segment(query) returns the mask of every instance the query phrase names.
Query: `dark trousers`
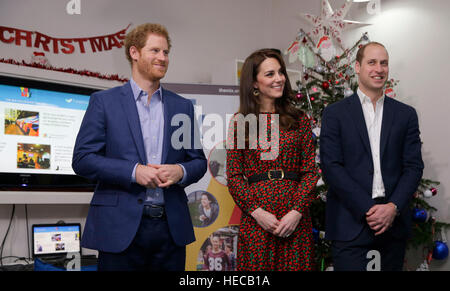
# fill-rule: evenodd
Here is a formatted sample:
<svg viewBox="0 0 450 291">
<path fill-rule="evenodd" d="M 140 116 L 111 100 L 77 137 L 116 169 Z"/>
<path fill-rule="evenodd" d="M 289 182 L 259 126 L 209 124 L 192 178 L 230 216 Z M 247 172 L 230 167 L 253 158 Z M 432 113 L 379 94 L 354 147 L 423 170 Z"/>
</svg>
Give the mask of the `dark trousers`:
<svg viewBox="0 0 450 291">
<path fill-rule="evenodd" d="M 135 237 L 129 247 L 124 251 L 120 253 L 115 253 L 99 252 L 98 261 L 98 271 L 185 271 L 185 260 L 186 250 L 185 246 L 176 246 L 170 234 L 167 222 L 165 218 L 151 218 L 143 215 L 139 228 Z"/>
<path fill-rule="evenodd" d="M 380 264 L 379 264 L 381 271 L 402 271 L 406 245 L 406 239 L 401 239 L 395 238 L 389 230 L 382 234 L 375 237 L 374 232 L 367 224 L 358 236 L 353 241 L 332 241 L 332 251 L 334 270 L 337 271 L 360 271 L 373 270 L 373 264 L 375 257 L 370 251 L 375 250 L 379 252 Z M 367 257 L 369 253 L 369 258 Z"/>
</svg>

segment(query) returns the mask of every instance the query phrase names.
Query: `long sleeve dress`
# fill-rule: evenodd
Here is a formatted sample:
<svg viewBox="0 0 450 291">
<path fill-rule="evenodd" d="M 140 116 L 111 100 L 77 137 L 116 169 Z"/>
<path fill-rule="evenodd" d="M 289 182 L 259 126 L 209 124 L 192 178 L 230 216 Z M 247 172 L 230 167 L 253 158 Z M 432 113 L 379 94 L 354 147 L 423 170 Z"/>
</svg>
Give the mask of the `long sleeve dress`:
<svg viewBox="0 0 450 291">
<path fill-rule="evenodd" d="M 317 167 L 315 163 L 315 151 L 310 124 L 305 114 L 301 118 L 299 128 L 287 131 L 279 129 L 279 153 L 277 158 L 273 160 L 261 160 L 261 153 L 270 150 L 254 149 L 241 149 L 233 148 L 227 149 L 227 174 L 229 191 L 238 207 L 242 210 L 241 222 L 238 240 L 237 269 L 243 271 L 294 270 L 311 270 L 313 261 L 313 246 L 312 225 L 309 210 L 310 202 L 317 198 L 311 194 L 319 178 Z M 291 210 L 296 210 L 301 213 L 302 217 L 295 231 L 288 237 L 284 238 L 278 237 L 264 230 L 250 214 L 259 207 L 275 215 L 279 220 Z M 249 184 L 245 177 L 263 173 L 275 169 L 295 172 L 301 177 L 299 181 L 284 179 L 280 181 L 273 181 L 267 180 Z M 270 133 L 271 115 L 267 114 L 267 124 Z M 233 137 L 229 134 L 228 139 Z"/>
</svg>

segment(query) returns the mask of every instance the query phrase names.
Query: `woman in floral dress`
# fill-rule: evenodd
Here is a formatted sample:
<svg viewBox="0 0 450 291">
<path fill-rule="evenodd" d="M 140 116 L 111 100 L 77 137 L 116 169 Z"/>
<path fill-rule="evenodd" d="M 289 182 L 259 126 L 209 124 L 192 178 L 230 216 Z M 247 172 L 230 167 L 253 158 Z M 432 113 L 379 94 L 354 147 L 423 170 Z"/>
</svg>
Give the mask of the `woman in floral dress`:
<svg viewBox="0 0 450 291">
<path fill-rule="evenodd" d="M 245 271 L 292 270 L 311 270 L 313 259 L 313 242 L 311 218 L 309 212 L 309 205 L 315 198 L 311 193 L 315 186 L 319 177 L 315 161 L 315 151 L 309 119 L 303 112 L 294 107 L 295 99 L 292 95 L 284 61 L 278 51 L 273 49 L 263 49 L 255 52 L 246 59 L 241 72 L 240 91 L 240 110 L 232 119 L 228 133 L 227 148 L 227 172 L 229 192 L 242 212 L 238 246 L 237 270 Z M 257 140 L 249 133 L 251 126 L 239 125 L 238 119 L 253 113 L 258 121 L 261 116 L 263 122 L 258 122 L 258 130 L 264 127 L 266 135 L 258 136 Z M 245 137 L 245 148 L 239 145 L 239 131 L 244 131 L 244 127 L 246 132 Z M 278 139 L 278 148 L 275 144 Z M 269 143 L 273 148 L 268 148 Z"/>
</svg>

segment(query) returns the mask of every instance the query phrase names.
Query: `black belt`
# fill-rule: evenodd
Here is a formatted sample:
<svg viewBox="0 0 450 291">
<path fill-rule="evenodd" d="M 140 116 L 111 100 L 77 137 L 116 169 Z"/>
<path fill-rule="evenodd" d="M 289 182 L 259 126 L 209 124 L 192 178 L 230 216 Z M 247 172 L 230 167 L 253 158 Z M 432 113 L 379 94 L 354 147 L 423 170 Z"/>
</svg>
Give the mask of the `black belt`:
<svg viewBox="0 0 450 291">
<path fill-rule="evenodd" d="M 248 176 L 248 181 L 250 184 L 262 181 L 268 180 L 273 181 L 277 181 L 285 179 L 296 181 L 300 181 L 300 176 L 295 172 L 285 171 L 281 169 L 277 170 L 270 170 L 267 172 L 260 174 L 253 175 L 249 177 Z"/>
<path fill-rule="evenodd" d="M 144 205 L 143 214 L 143 215 L 147 217 L 154 218 L 164 219 L 166 216 L 164 206 L 154 205 Z"/>
</svg>

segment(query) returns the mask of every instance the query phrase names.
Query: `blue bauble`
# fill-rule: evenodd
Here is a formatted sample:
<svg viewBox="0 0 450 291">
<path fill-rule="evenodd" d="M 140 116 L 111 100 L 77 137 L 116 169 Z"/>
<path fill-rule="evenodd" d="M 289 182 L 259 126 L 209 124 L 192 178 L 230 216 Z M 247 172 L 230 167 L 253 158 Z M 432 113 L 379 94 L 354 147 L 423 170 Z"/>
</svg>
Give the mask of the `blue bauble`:
<svg viewBox="0 0 450 291">
<path fill-rule="evenodd" d="M 316 243 L 319 239 L 319 231 L 317 229 L 313 228 L 312 231 L 314 240 Z"/>
<path fill-rule="evenodd" d="M 435 259 L 440 260 L 442 260 L 448 257 L 449 251 L 449 249 L 446 243 L 441 241 L 435 241 L 435 245 L 433 251 L 432 257 Z"/>
<path fill-rule="evenodd" d="M 419 208 L 413 208 L 413 221 L 418 222 L 425 222 L 427 219 L 427 213 L 425 209 Z"/>
</svg>

